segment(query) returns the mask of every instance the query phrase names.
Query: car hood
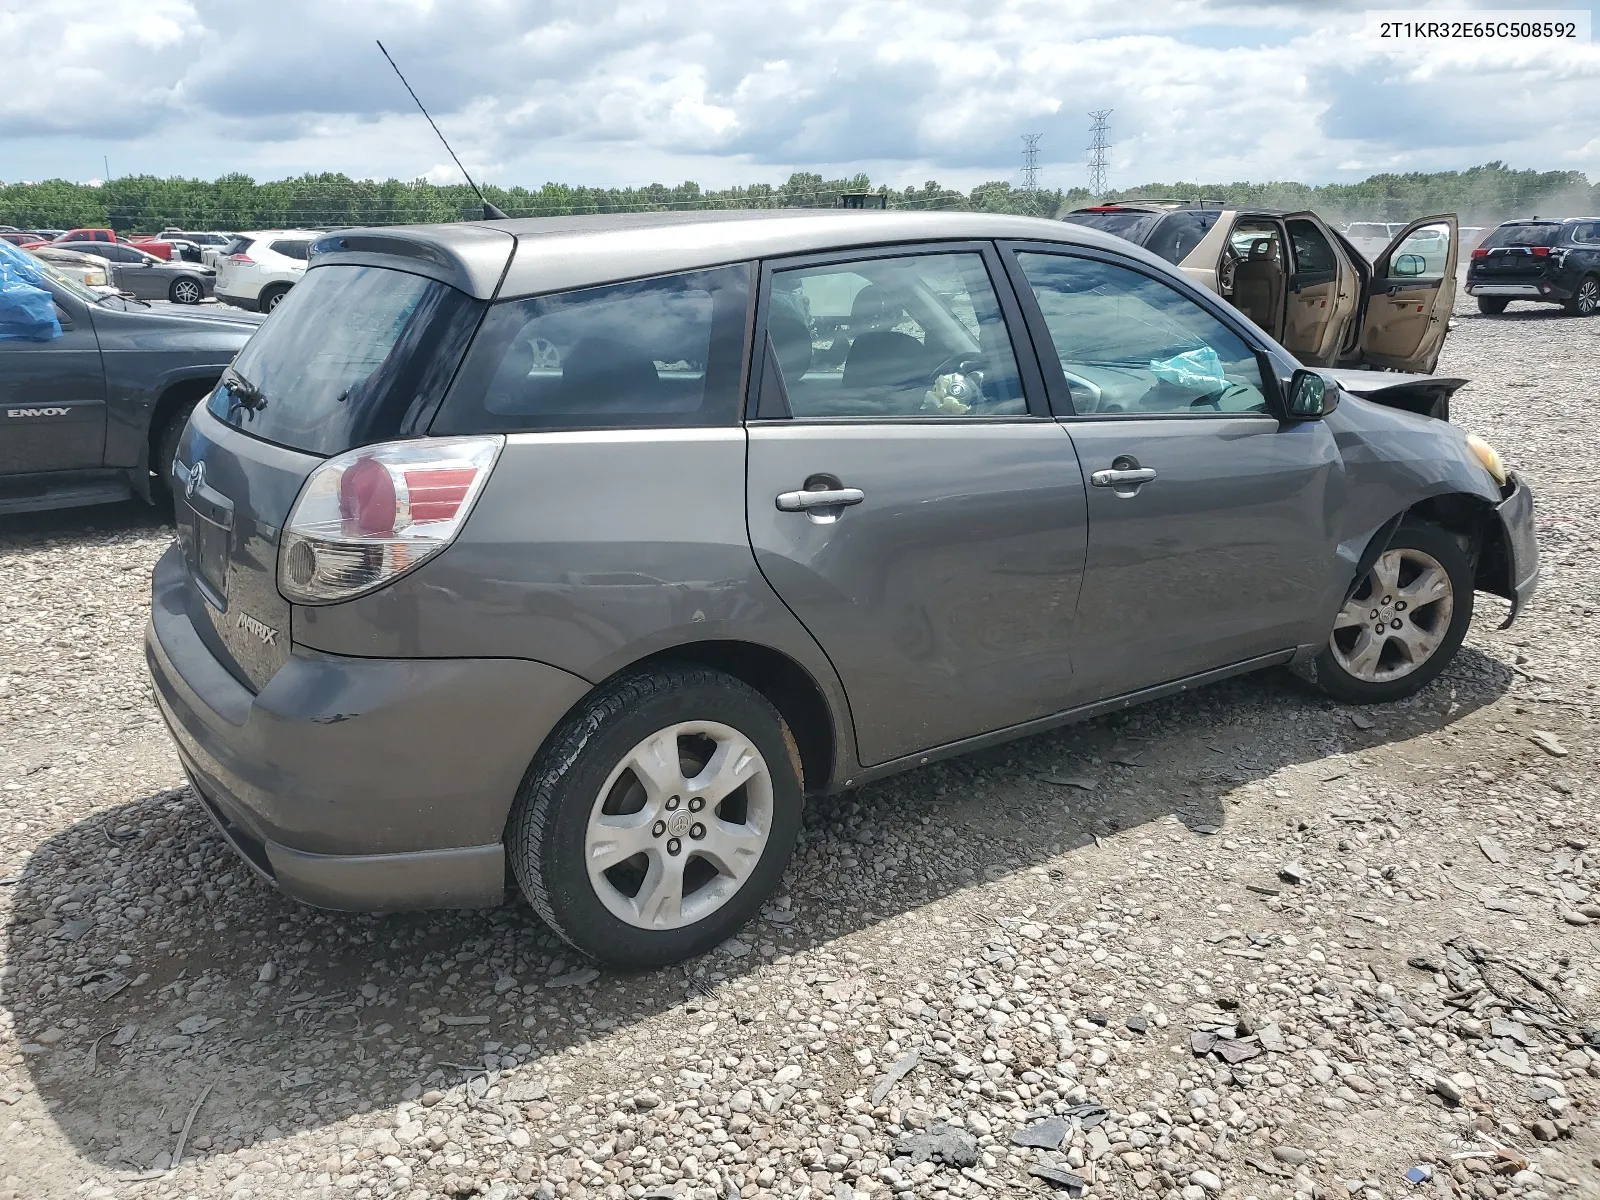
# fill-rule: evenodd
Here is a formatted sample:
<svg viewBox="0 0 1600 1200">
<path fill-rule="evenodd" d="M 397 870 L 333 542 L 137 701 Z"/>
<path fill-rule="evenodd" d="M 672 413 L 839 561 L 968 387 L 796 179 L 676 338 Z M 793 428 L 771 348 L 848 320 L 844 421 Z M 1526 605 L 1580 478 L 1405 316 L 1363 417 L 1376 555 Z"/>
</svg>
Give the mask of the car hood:
<svg viewBox="0 0 1600 1200">
<path fill-rule="evenodd" d="M 1334 379 L 1342 390 L 1381 405 L 1447 421 L 1449 417 L 1449 398 L 1469 381 L 1458 378 L 1372 370 L 1319 368 L 1319 373 Z"/>
<path fill-rule="evenodd" d="M 266 314 L 248 312 L 241 310 L 225 310 L 220 307 L 189 307 L 180 313 L 160 306 L 142 310 L 135 302 L 128 310 L 149 319 L 175 325 L 181 324 L 213 331 L 232 327 L 250 333 L 266 319 Z"/>
</svg>

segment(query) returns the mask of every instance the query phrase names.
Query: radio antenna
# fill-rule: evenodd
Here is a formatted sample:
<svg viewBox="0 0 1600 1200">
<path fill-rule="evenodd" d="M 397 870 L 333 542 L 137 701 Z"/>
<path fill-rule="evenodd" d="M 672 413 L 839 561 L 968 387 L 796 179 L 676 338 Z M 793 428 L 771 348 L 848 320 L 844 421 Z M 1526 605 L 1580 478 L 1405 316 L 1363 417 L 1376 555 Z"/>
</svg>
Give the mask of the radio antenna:
<svg viewBox="0 0 1600 1200">
<path fill-rule="evenodd" d="M 485 220 L 508 219 L 504 212 L 487 200 L 447 141 L 437 125 L 407 81 L 392 57 L 380 41 L 375 39 L 376 44 L 447 151 L 470 186 L 483 204 L 483 215 Z"/>
</svg>

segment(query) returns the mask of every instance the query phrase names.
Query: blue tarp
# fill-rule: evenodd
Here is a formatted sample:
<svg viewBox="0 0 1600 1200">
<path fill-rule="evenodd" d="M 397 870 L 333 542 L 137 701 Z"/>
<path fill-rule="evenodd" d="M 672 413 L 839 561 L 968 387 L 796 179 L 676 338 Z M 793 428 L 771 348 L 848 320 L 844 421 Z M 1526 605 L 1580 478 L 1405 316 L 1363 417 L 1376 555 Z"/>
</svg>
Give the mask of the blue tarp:
<svg viewBox="0 0 1600 1200">
<path fill-rule="evenodd" d="M 45 287 L 46 269 L 39 260 L 8 242 L 0 239 L 0 340 L 49 341 L 63 336 L 52 293 Z"/>
</svg>

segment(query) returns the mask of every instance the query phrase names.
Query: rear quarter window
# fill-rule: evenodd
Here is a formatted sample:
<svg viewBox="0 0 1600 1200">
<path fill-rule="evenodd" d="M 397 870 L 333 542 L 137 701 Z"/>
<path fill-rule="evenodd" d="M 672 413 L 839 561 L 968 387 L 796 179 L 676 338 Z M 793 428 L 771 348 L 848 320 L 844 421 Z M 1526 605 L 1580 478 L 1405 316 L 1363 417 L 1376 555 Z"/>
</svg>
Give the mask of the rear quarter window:
<svg viewBox="0 0 1600 1200">
<path fill-rule="evenodd" d="M 273 251 L 284 256 L 301 261 L 308 261 L 311 242 L 307 240 L 297 239 L 293 240 L 281 240 L 272 242 L 269 248 Z"/>
<path fill-rule="evenodd" d="M 642 427 L 715 426 L 737 423 L 752 268 L 739 265 L 495 304 L 491 307 L 430 432 L 437 434 Z"/>
</svg>

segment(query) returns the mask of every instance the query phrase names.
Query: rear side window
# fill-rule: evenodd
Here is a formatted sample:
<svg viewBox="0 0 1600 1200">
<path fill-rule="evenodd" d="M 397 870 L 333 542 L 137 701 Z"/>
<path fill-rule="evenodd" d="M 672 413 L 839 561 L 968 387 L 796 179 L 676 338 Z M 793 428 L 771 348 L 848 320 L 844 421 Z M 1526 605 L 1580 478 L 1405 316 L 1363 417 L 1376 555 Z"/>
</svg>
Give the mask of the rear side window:
<svg viewBox="0 0 1600 1200">
<path fill-rule="evenodd" d="M 281 240 L 271 243 L 269 248 L 273 251 L 284 256 L 301 261 L 308 261 L 310 241 L 297 239 L 295 240 Z"/>
<path fill-rule="evenodd" d="M 1583 244 L 1591 244 L 1600 243 L 1600 222 L 1578 222 L 1571 227 L 1571 238 L 1574 243 Z"/>
<path fill-rule="evenodd" d="M 502 303 L 492 306 L 431 431 L 438 434 L 601 428 L 729 425 L 737 421 L 751 268 L 740 265 Z"/>
<path fill-rule="evenodd" d="M 1482 244 L 1485 248 L 1553 246 L 1559 238 L 1562 227 L 1558 224 L 1525 224 L 1503 225 L 1492 232 Z"/>
<path fill-rule="evenodd" d="M 408 273 L 366 266 L 332 265 L 309 270 L 246 345 L 207 404 L 213 416 L 256 437 L 309 453 L 330 456 L 361 445 L 419 431 L 424 428 L 459 363 L 485 305 L 442 283 Z"/>
<path fill-rule="evenodd" d="M 1146 249 L 1173 264 L 1181 263 L 1218 221 L 1221 214 L 1219 210 L 1188 210 L 1174 212 L 1166 216 L 1144 243 Z"/>
<path fill-rule="evenodd" d="M 1301 219 L 1288 221 L 1288 229 L 1294 253 L 1296 274 L 1313 274 L 1336 273 L 1338 268 L 1333 249 L 1321 231 L 1311 221 Z"/>
</svg>

